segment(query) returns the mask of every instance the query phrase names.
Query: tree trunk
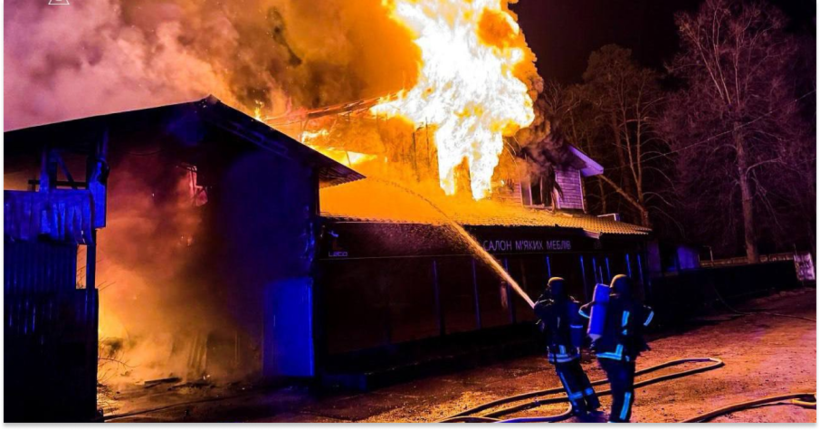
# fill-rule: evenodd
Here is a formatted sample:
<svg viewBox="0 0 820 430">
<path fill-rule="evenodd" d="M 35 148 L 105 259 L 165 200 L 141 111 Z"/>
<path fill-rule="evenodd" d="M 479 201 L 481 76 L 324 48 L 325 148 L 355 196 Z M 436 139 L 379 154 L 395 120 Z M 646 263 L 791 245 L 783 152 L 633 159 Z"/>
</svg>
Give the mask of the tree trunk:
<svg viewBox="0 0 820 430">
<path fill-rule="evenodd" d="M 603 175 L 598 175 L 598 177 L 607 183 L 631 205 L 640 213 L 641 219 L 641 223 L 643 227 L 651 228 L 651 224 L 649 216 L 649 211 L 640 202 L 630 195 L 621 187 L 609 178 Z"/>
<path fill-rule="evenodd" d="M 744 139 L 739 129 L 740 125 L 736 122 L 734 126 L 734 130 L 733 135 L 736 148 L 738 164 L 738 174 L 741 191 L 743 222 L 744 220 L 744 236 L 747 260 L 751 264 L 759 262 L 759 257 L 755 239 L 754 220 L 753 196 L 747 170 L 749 165 L 744 146 Z"/>
<path fill-rule="evenodd" d="M 622 141 L 621 130 L 619 126 L 615 112 L 613 111 L 610 116 L 610 126 L 615 140 L 616 152 L 620 166 L 620 172 L 623 172 L 627 165 L 626 156 L 624 152 L 624 146 Z M 620 185 L 625 189 L 630 189 L 630 180 L 628 175 L 622 173 L 619 175 L 620 179 Z"/>
<path fill-rule="evenodd" d="M 651 228 L 651 223 L 648 210 L 641 208 L 640 210 L 642 226 L 644 227 Z"/>
</svg>

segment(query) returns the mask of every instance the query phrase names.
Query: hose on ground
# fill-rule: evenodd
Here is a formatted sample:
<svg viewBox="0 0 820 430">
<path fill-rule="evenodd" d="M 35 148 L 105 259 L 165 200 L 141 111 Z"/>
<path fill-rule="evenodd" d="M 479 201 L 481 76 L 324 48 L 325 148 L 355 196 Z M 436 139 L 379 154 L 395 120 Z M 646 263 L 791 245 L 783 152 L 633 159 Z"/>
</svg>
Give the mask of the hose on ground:
<svg viewBox="0 0 820 430">
<path fill-rule="evenodd" d="M 792 404 L 807 408 L 816 408 L 816 393 L 792 393 L 790 394 L 780 395 L 765 397 L 735 404 L 718 409 L 681 421 L 683 423 L 700 423 L 707 422 L 719 416 L 734 412 L 780 401 L 792 399 Z"/>
<path fill-rule="evenodd" d="M 551 389 L 530 392 L 492 401 L 452 416 L 437 422 L 441 424 L 463 422 L 474 423 L 502 422 L 496 418 L 541 406 L 567 402 L 569 398 L 564 393 L 564 387 L 556 387 Z M 634 372 L 636 377 L 656 372 L 663 369 L 689 363 L 713 363 L 708 366 L 665 375 L 635 383 L 635 389 L 657 383 L 705 372 L 725 366 L 722 360 L 715 358 L 686 358 L 684 359 L 671 361 Z M 498 410 L 483 416 L 474 416 L 481 412 L 499 406 L 524 400 L 548 396 L 561 393 L 563 395 L 546 399 L 540 399 L 524 404 Z M 559 415 L 548 417 L 536 417 L 531 421 L 525 422 L 551 422 L 560 421 L 569 417 L 566 412 Z M 607 379 L 600 379 L 591 383 L 593 387 L 608 383 Z M 603 396 L 611 394 L 610 389 L 597 394 Z"/>
<path fill-rule="evenodd" d="M 568 402 L 567 395 L 545 399 L 538 398 L 554 394 L 564 393 L 563 387 L 555 387 L 549 389 L 529 392 L 491 401 L 438 421 L 440 423 L 462 422 L 467 423 L 520 423 L 553 422 L 561 421 L 572 416 L 571 406 L 564 412 L 556 415 L 535 417 L 521 417 L 502 420 L 498 417 L 544 405 Z M 687 419 L 684 423 L 706 422 L 718 416 L 741 410 L 785 400 L 792 400 L 791 404 L 807 408 L 816 408 L 816 394 L 806 392 L 767 397 L 735 404 Z M 705 357 L 707 358 L 687 358 L 669 361 L 661 364 L 636 371 L 635 377 L 686 363 L 713 363 L 707 366 L 660 376 L 635 383 L 633 388 L 637 388 L 664 381 L 683 377 L 716 369 L 726 364 L 718 358 Z M 109 421 L 168 409 L 182 406 L 248 396 L 252 393 L 245 393 L 241 395 L 218 398 L 210 398 L 194 401 L 103 417 L 101 421 Z M 491 408 L 532 398 L 536 398 L 531 402 L 500 409 L 483 416 L 474 415 Z M 607 378 L 590 382 L 594 386 L 607 384 Z M 596 393 L 600 396 L 611 395 L 611 389 Z"/>
<path fill-rule="evenodd" d="M 792 399 L 792 404 L 803 407 L 810 408 L 816 408 L 816 393 L 806 393 L 811 395 L 809 396 L 807 395 L 804 401 L 802 398 Z"/>
<path fill-rule="evenodd" d="M 565 392 L 561 386 L 552 388 L 515 395 L 491 401 L 440 420 L 439 423 L 465 422 L 470 423 L 488 422 L 511 423 L 557 422 L 568 418 L 573 415 L 571 406 L 565 412 L 556 415 L 535 417 L 523 417 L 501 420 L 500 417 L 543 405 L 568 402 L 568 398 L 565 394 L 560 396 L 543 399 L 541 397 Z M 707 358 L 687 358 L 669 361 L 661 364 L 636 371 L 635 376 L 652 373 L 662 369 L 688 363 L 713 363 L 706 366 L 660 376 L 635 383 L 633 388 L 637 388 L 669 380 L 683 377 L 716 369 L 726 365 L 723 361 L 717 358 L 705 357 Z M 707 420 L 733 411 L 786 399 L 799 399 L 793 403 L 805 407 L 816 407 L 813 393 L 799 393 L 754 400 L 734 405 L 692 418 L 683 422 L 704 422 L 690 420 Z M 495 407 L 534 398 L 533 401 L 496 410 L 484 415 L 475 415 L 481 412 Z M 607 383 L 607 378 L 590 382 L 593 387 Z M 596 393 L 600 396 L 611 395 L 611 389 Z"/>
</svg>

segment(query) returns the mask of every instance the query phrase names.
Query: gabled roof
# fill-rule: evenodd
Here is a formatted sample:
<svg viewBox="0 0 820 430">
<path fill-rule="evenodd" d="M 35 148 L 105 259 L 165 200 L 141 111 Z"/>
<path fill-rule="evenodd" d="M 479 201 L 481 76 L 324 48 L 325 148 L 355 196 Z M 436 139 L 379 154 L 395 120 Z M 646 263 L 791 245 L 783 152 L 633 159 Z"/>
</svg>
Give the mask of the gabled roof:
<svg viewBox="0 0 820 430">
<path fill-rule="evenodd" d="M 7 156 L 17 151 L 33 151 L 33 147 L 47 143 L 60 148 L 84 150 L 104 131 L 111 133 L 142 134 L 149 128 L 153 127 L 195 143 L 198 136 L 195 131 L 199 125 L 207 125 L 219 128 L 253 145 L 283 157 L 301 160 L 314 167 L 318 171 L 321 187 L 336 185 L 365 178 L 361 174 L 304 145 L 262 122 L 225 104 L 212 95 L 200 100 L 96 116 L 37 126 L 4 132 L 5 142 L 4 150 Z M 117 141 L 112 141 L 113 150 Z"/>
</svg>

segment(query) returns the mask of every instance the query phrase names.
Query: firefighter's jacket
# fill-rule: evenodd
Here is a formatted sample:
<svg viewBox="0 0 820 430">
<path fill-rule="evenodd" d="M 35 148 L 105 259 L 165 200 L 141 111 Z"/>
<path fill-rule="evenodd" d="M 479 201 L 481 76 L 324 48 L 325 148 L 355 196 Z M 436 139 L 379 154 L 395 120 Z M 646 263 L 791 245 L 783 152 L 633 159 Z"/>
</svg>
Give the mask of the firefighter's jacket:
<svg viewBox="0 0 820 430">
<path fill-rule="evenodd" d="M 634 361 L 641 352 L 650 350 L 643 336 L 643 329 L 650 324 L 654 316 L 654 311 L 649 307 L 628 298 L 623 298 L 617 295 L 611 295 L 606 310 L 606 320 L 602 336 L 592 342 L 592 348 L 596 353 L 597 357 L 627 362 Z M 578 313 L 588 319 L 592 302 L 581 307 Z"/>
<path fill-rule="evenodd" d="M 564 298 L 555 300 L 541 296 L 534 306 L 534 312 L 539 319 L 538 324 L 546 340 L 548 361 L 553 364 L 569 362 L 580 358 L 580 350 L 584 337 L 584 326 L 579 314 L 579 303 L 571 298 Z"/>
</svg>

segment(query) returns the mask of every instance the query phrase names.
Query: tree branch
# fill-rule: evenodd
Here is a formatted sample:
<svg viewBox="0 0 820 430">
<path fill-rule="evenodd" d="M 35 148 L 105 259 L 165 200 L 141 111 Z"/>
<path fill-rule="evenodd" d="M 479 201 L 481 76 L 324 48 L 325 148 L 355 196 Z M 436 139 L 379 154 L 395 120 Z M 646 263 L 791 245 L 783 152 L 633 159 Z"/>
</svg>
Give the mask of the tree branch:
<svg viewBox="0 0 820 430">
<path fill-rule="evenodd" d="M 629 203 L 640 211 L 645 212 L 646 210 L 634 197 L 629 195 L 625 190 L 609 178 L 602 174 L 603 175 L 597 175 L 608 184 L 620 195 Z"/>
<path fill-rule="evenodd" d="M 644 193 L 644 194 L 650 197 L 655 197 L 659 198 L 662 202 L 671 207 L 675 206 L 660 194 L 655 192 L 650 192 L 648 191 Z"/>
<path fill-rule="evenodd" d="M 757 163 L 753 164 L 746 169 L 745 174 L 747 176 L 751 173 L 754 168 L 767 164 L 774 163 L 778 163 L 782 161 L 781 157 L 775 157 L 777 158 L 762 161 Z"/>
</svg>

